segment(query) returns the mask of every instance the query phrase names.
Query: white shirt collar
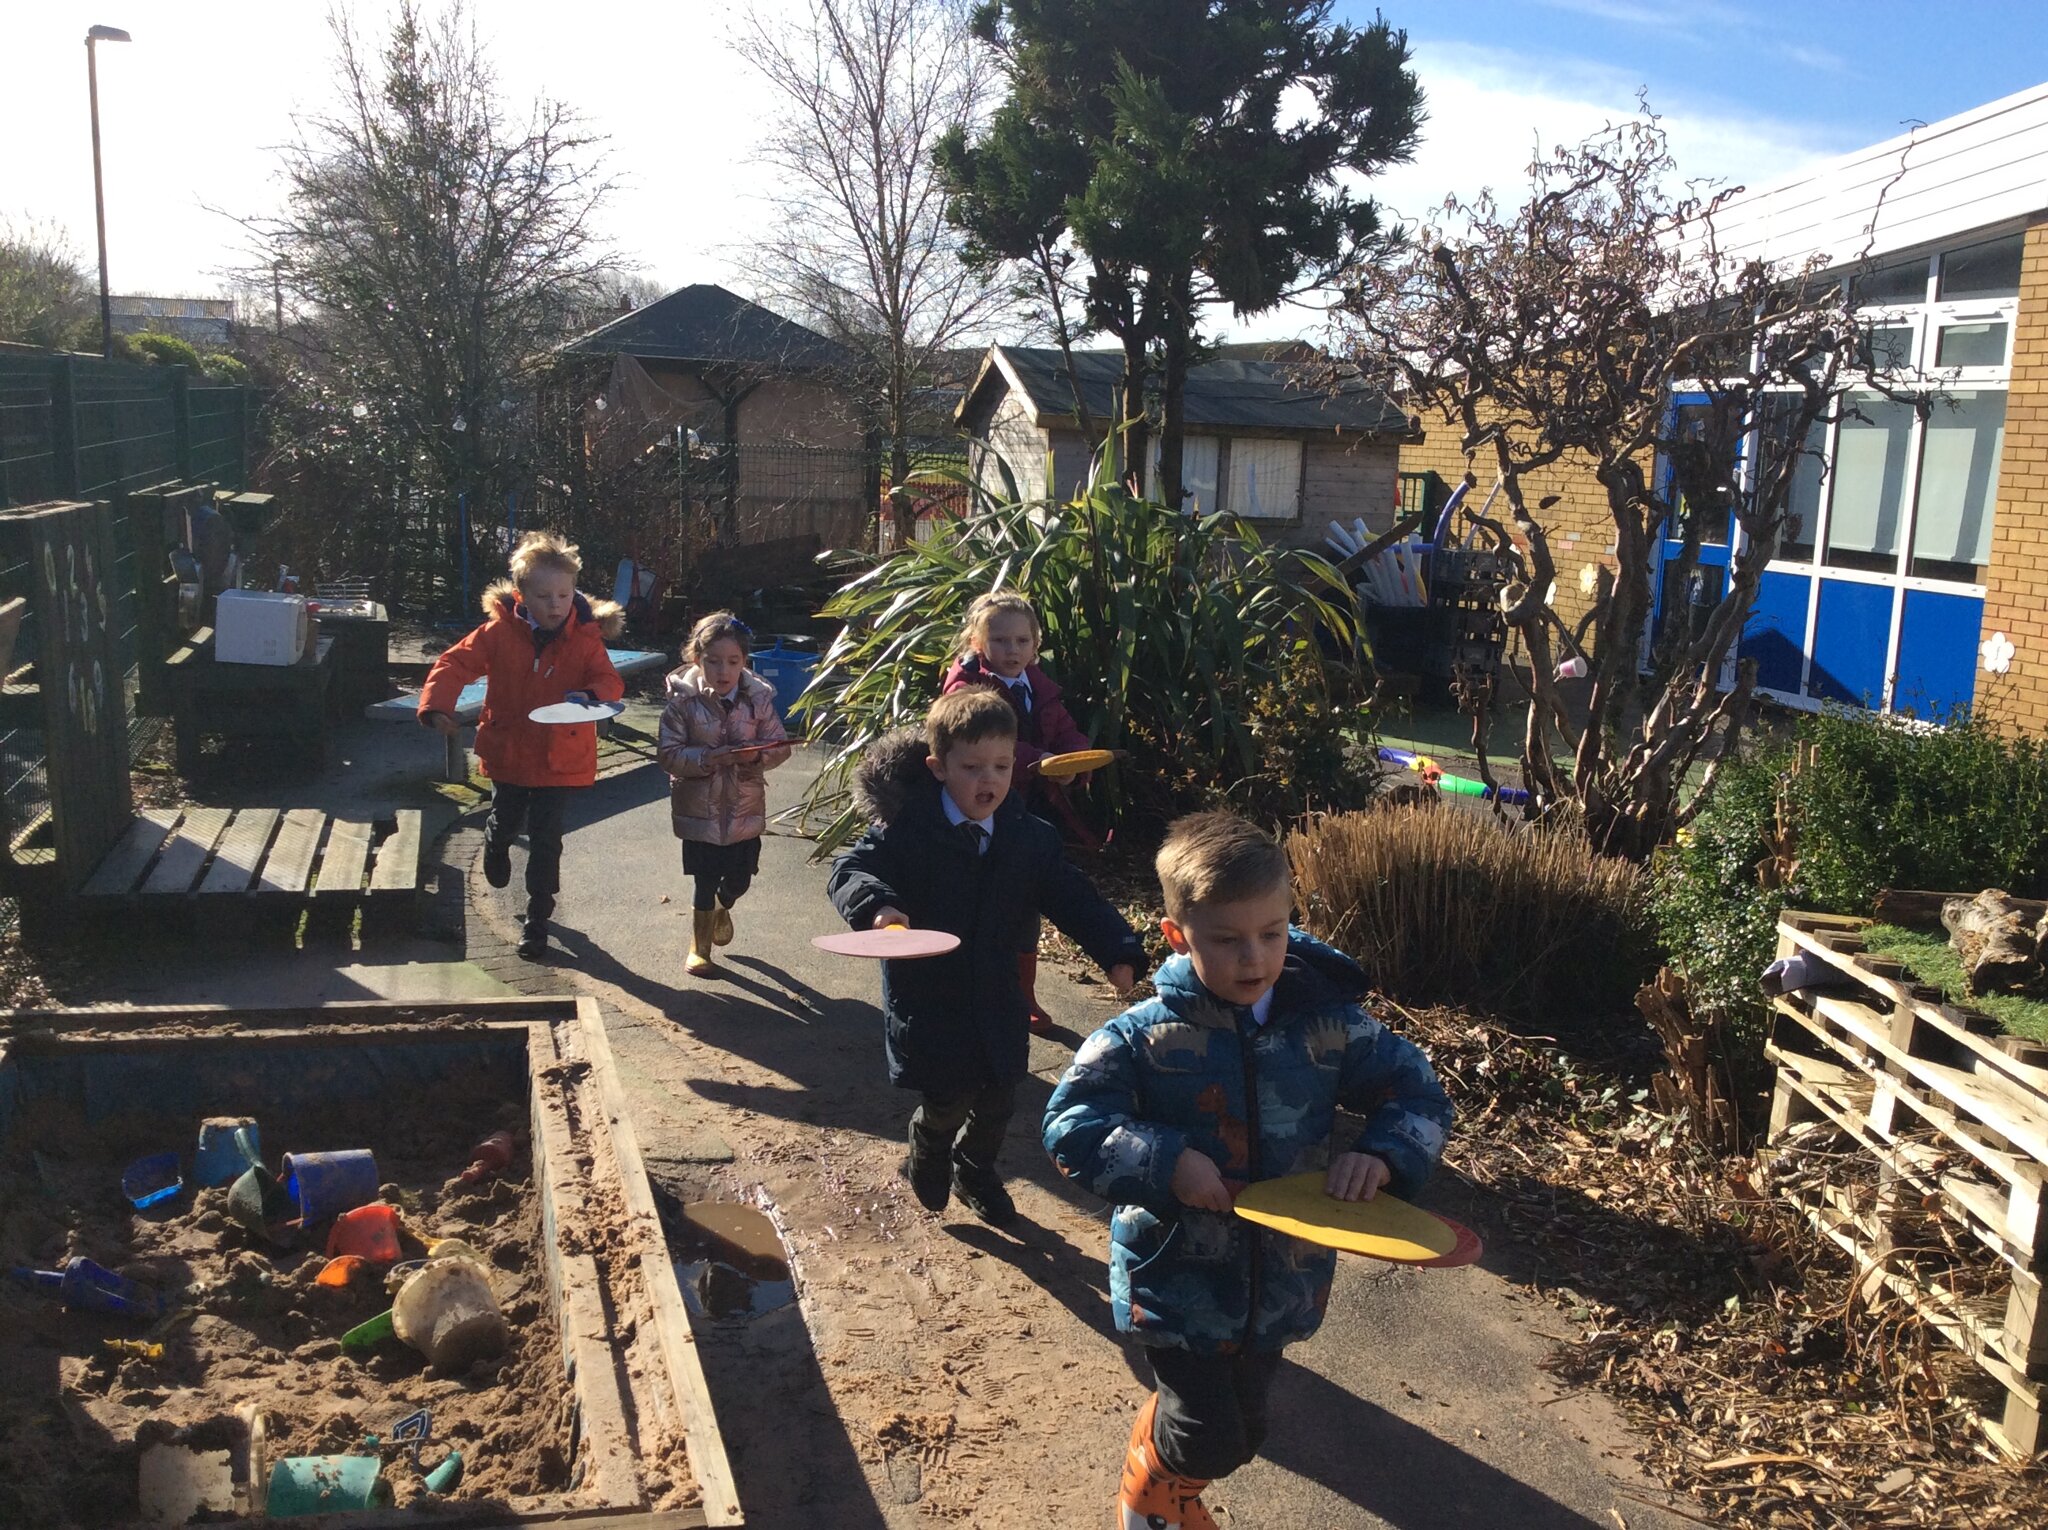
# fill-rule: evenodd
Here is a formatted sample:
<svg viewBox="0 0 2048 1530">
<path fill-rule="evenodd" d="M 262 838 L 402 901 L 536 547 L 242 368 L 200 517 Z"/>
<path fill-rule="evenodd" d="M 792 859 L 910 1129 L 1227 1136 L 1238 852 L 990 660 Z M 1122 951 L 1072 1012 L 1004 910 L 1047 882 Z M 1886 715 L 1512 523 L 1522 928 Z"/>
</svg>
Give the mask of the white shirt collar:
<svg viewBox="0 0 2048 1530">
<path fill-rule="evenodd" d="M 1263 1028 L 1269 1018 L 1274 1000 L 1275 989 L 1268 989 L 1261 997 L 1250 1006 L 1252 1018 L 1255 1024 Z"/>
<path fill-rule="evenodd" d="M 970 819 L 958 806 L 950 794 L 941 786 L 941 803 L 945 816 L 951 824 L 956 826 L 972 822 L 982 831 L 982 849 L 985 854 L 994 830 L 994 818 L 978 821 Z"/>
</svg>

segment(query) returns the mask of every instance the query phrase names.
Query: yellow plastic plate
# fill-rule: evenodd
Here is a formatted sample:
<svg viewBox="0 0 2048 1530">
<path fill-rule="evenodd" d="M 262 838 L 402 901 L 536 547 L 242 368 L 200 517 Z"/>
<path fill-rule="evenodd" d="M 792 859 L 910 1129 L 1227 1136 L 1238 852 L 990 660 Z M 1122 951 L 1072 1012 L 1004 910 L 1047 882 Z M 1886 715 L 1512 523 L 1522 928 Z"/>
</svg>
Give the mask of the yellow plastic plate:
<svg viewBox="0 0 2048 1530">
<path fill-rule="evenodd" d="M 1115 757 L 1111 750 L 1091 749 L 1041 757 L 1038 763 L 1038 775 L 1050 779 L 1064 779 L 1101 769 L 1112 763 Z"/>
<path fill-rule="evenodd" d="M 1455 1224 L 1382 1191 L 1369 1201 L 1343 1202 L 1324 1193 L 1325 1173 L 1316 1171 L 1253 1183 L 1237 1197 L 1234 1207 L 1237 1215 L 1262 1226 L 1324 1246 L 1398 1263 L 1429 1263 L 1452 1253 L 1461 1243 Z"/>
</svg>

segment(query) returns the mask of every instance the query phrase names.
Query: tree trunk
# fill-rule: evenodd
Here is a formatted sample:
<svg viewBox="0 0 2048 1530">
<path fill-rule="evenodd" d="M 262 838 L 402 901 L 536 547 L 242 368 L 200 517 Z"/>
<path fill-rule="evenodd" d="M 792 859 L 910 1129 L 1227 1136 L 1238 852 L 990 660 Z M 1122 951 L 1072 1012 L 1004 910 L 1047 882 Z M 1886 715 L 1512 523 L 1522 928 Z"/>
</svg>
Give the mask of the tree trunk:
<svg viewBox="0 0 2048 1530">
<path fill-rule="evenodd" d="M 1124 342 L 1125 366 L 1118 396 L 1119 417 L 1112 432 L 1110 446 L 1120 477 L 1136 471 L 1141 485 L 1149 456 L 1150 428 L 1146 413 L 1146 388 L 1151 363 L 1144 340 L 1127 336 Z"/>
<path fill-rule="evenodd" d="M 1170 321 L 1164 349 L 1164 357 L 1158 482 L 1160 501 L 1178 512 L 1184 507 L 1185 493 L 1183 477 L 1185 392 L 1191 345 L 1185 314 L 1178 306 Z"/>
<path fill-rule="evenodd" d="M 2042 936 L 2048 923 L 2001 890 L 1987 889 L 1971 897 L 1952 897 L 1944 903 L 1941 918 L 1973 994 L 2022 992 L 2038 985 L 2043 977 Z"/>
</svg>

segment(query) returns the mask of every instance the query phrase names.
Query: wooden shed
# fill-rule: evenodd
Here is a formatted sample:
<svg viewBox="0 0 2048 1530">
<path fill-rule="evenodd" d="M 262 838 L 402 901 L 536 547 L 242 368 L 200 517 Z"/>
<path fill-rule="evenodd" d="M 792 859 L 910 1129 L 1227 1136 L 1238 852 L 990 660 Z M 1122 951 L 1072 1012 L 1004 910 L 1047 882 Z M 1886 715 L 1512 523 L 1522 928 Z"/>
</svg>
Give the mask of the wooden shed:
<svg viewBox="0 0 2048 1530">
<path fill-rule="evenodd" d="M 1400 445 L 1421 439 L 1416 425 L 1386 394 L 1356 379 L 1323 380 L 1315 356 L 1304 347 L 1236 347 L 1191 369 L 1186 386 L 1184 477 L 1193 510 L 1236 513 L 1289 545 L 1320 546 L 1328 521 L 1362 518 L 1375 530 L 1386 528 L 1394 514 Z M 974 472 L 985 485 L 997 488 L 1006 467 L 1025 497 L 1073 495 L 1086 481 L 1095 443 L 1084 438 L 1077 421 L 1074 384 L 1057 349 L 998 346 L 990 348 L 957 413 L 958 422 L 971 438 Z M 1074 352 L 1074 366 L 1090 415 L 1098 422 L 1110 420 L 1123 361 L 1120 350 Z M 1147 477 L 1156 493 L 1156 462 Z"/>
</svg>

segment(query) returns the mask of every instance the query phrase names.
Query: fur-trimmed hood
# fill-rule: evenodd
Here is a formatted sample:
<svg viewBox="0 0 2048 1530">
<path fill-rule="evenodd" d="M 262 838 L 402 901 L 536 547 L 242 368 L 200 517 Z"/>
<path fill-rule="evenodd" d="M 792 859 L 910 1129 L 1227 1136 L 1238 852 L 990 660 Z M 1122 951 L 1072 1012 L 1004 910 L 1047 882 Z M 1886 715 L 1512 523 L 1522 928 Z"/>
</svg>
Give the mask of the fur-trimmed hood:
<svg viewBox="0 0 2048 1530">
<path fill-rule="evenodd" d="M 680 698 L 697 698 L 709 702 L 717 700 L 717 695 L 707 683 L 699 666 L 686 662 L 668 673 L 665 680 L 665 695 L 671 702 Z M 744 670 L 738 683 L 737 694 L 739 698 L 771 702 L 776 693 L 772 685 L 750 670 Z"/>
<path fill-rule="evenodd" d="M 870 823 L 885 825 L 898 820 L 909 805 L 936 790 L 938 785 L 927 764 L 930 750 L 923 728 L 906 726 L 886 734 L 867 749 L 855 771 L 852 790 L 855 805 Z"/>
<path fill-rule="evenodd" d="M 623 607 L 610 600 L 594 599 L 576 591 L 571 617 L 582 622 L 596 625 L 607 642 L 615 639 L 623 633 L 625 616 Z M 517 614 L 521 594 L 515 581 L 508 578 L 496 580 L 486 587 L 480 603 L 486 618 L 508 621 L 520 620 Z"/>
</svg>

